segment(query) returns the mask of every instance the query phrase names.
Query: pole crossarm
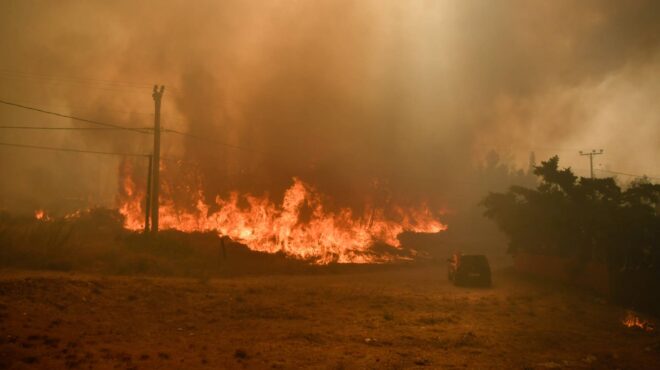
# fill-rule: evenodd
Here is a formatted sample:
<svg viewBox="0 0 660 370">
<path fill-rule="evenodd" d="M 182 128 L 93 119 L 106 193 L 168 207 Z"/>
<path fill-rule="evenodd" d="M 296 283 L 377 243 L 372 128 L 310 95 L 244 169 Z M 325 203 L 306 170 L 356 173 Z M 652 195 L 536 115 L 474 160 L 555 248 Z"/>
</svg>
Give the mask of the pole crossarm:
<svg viewBox="0 0 660 370">
<path fill-rule="evenodd" d="M 590 164 L 590 176 L 593 180 L 594 176 L 593 161 L 593 157 L 596 155 L 600 155 L 604 153 L 603 149 L 596 150 L 594 148 L 591 152 L 587 152 L 579 151 L 580 156 L 589 156 Z"/>
</svg>

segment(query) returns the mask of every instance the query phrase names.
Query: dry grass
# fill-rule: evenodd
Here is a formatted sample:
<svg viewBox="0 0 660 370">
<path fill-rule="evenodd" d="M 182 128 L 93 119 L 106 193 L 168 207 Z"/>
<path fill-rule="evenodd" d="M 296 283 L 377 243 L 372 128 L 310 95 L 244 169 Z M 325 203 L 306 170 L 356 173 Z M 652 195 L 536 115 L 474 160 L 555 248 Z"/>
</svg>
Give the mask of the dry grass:
<svg viewBox="0 0 660 370">
<path fill-rule="evenodd" d="M 358 273 L 204 279 L 117 277 L 63 273 L 4 271 L 0 277 L 0 367 L 5 368 L 211 368 L 309 368 L 332 369 L 374 368 L 392 369 L 415 368 L 548 368 L 556 365 L 566 368 L 641 369 L 654 367 L 660 358 L 659 334 L 625 328 L 619 323 L 625 311 L 596 298 L 556 285 L 525 281 L 509 272 L 496 272 L 494 289 L 460 289 L 447 284 L 441 267 L 401 268 Z"/>
</svg>

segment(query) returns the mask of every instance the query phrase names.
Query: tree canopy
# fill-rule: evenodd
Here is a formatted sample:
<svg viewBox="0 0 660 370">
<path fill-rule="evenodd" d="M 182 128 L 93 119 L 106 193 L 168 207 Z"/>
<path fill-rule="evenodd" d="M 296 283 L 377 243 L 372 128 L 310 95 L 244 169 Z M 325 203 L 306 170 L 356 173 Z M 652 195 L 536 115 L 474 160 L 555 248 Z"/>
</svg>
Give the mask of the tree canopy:
<svg viewBox="0 0 660 370">
<path fill-rule="evenodd" d="M 510 239 L 509 252 L 522 251 L 578 258 L 584 261 L 593 260 L 605 261 L 620 267 L 647 267 L 660 268 L 660 185 L 651 183 L 645 178 L 634 181 L 623 190 L 613 178 L 579 178 L 568 168 L 559 169 L 559 157 L 555 156 L 534 168 L 534 173 L 540 180 L 536 188 L 513 186 L 504 193 L 490 193 L 482 202 L 486 217 L 494 221 Z"/>
</svg>

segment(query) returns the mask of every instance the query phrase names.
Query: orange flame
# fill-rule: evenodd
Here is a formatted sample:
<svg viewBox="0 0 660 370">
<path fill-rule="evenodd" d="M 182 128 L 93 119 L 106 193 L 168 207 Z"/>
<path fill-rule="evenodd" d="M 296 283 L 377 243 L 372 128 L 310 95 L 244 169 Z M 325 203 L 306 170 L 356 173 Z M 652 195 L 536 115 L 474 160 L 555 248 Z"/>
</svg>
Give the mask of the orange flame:
<svg viewBox="0 0 660 370">
<path fill-rule="evenodd" d="M 294 177 L 292 186 L 287 189 L 281 204 L 276 205 L 266 196 L 260 197 L 249 195 L 240 196 L 237 192 L 232 192 L 226 200 L 216 196 L 215 202 L 218 210 L 211 212 L 211 207 L 203 201 L 204 197 L 200 191 L 196 195 L 196 210 L 190 211 L 177 209 L 172 200 L 160 199 L 160 229 L 174 229 L 187 232 L 202 231 L 214 231 L 246 245 L 253 250 L 271 253 L 282 252 L 291 257 L 313 260 L 319 264 L 336 263 L 374 263 L 390 261 L 402 257 L 374 254 L 370 250 L 375 242 L 382 242 L 397 248 L 402 248 L 397 236 L 405 231 L 435 233 L 445 230 L 446 226 L 434 218 L 426 205 L 411 209 L 397 207 L 393 209 L 394 216 L 386 217 L 383 209 L 368 208 L 361 217 L 348 208 L 343 208 L 336 212 L 330 212 L 324 209 L 320 194 L 312 187 Z M 145 196 L 136 192 L 134 182 L 128 178 L 123 183 L 123 192 L 129 199 L 120 205 L 120 213 L 125 216 L 125 228 L 133 230 L 142 230 L 144 219 L 141 205 Z M 239 207 L 239 201 L 244 201 L 248 207 Z"/>
<path fill-rule="evenodd" d="M 648 332 L 655 330 L 653 324 L 649 321 L 641 319 L 638 315 L 631 311 L 626 311 L 626 315 L 622 321 L 623 325 L 630 328 L 638 328 Z"/>
<path fill-rule="evenodd" d="M 34 212 L 34 215 L 37 220 L 47 220 L 48 218 L 45 211 L 43 209 L 39 209 Z"/>
</svg>

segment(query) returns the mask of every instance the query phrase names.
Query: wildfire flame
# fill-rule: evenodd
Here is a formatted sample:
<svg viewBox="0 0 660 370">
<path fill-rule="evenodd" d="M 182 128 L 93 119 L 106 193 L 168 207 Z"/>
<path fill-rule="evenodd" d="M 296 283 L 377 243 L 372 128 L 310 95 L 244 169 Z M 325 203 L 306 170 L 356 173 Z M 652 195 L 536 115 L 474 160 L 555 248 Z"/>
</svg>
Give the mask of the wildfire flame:
<svg viewBox="0 0 660 370">
<path fill-rule="evenodd" d="M 48 220 L 48 217 L 46 213 L 43 209 L 39 209 L 34 212 L 34 217 L 38 220 Z"/>
<path fill-rule="evenodd" d="M 174 229 L 187 232 L 202 231 L 213 231 L 247 245 L 252 250 L 272 253 L 281 252 L 292 257 L 311 260 L 319 264 L 335 263 L 373 263 L 384 262 L 402 257 L 371 253 L 370 248 L 378 241 L 397 248 L 402 248 L 397 236 L 405 231 L 435 233 L 445 230 L 446 226 L 436 219 L 426 205 L 410 208 L 395 207 L 386 216 L 384 210 L 368 207 L 362 215 L 357 215 L 347 207 L 335 212 L 328 211 L 324 208 L 321 196 L 313 187 L 294 177 L 293 183 L 286 191 L 281 204 L 274 204 L 267 196 L 241 195 L 233 191 L 226 200 L 216 196 L 214 209 L 204 202 L 201 190 L 196 195 L 196 210 L 179 210 L 170 199 L 160 199 L 159 223 L 160 229 Z M 144 195 L 136 190 L 135 182 L 128 177 L 123 182 L 123 191 L 128 197 L 118 208 L 125 217 L 125 228 L 139 231 L 144 225 Z M 248 204 L 242 207 L 238 204 Z"/>
<path fill-rule="evenodd" d="M 622 321 L 623 325 L 630 328 L 638 328 L 648 332 L 655 330 L 653 324 L 649 321 L 645 320 L 641 318 L 632 311 L 626 311 L 626 315 Z"/>
</svg>

